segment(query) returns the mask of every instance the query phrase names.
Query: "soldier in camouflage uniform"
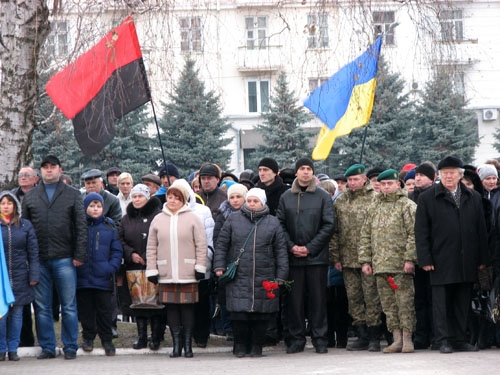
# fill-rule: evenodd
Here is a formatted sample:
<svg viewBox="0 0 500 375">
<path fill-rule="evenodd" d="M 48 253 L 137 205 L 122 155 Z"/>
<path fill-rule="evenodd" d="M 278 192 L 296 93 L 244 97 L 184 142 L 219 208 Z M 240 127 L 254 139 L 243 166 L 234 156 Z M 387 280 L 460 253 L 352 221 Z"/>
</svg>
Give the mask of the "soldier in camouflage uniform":
<svg viewBox="0 0 500 375">
<path fill-rule="evenodd" d="M 361 164 L 354 164 L 346 170 L 345 175 L 348 181 L 348 189 L 337 198 L 334 205 L 337 223 L 335 227 L 334 234 L 330 242 L 330 261 L 338 271 L 343 271 L 349 306 L 349 313 L 353 320 L 353 325 L 357 327 L 359 332 L 357 340 L 347 346 L 347 350 L 361 350 L 380 351 L 379 335 L 379 327 L 381 323 L 381 308 L 374 275 L 363 275 L 359 262 L 358 243 L 361 229 L 369 208 L 376 195 L 365 174 L 365 167 Z"/>
<path fill-rule="evenodd" d="M 374 274 L 383 311 L 386 315 L 388 329 L 393 332 L 394 342 L 383 350 L 384 353 L 402 352 L 407 353 L 414 352 L 412 333 L 415 328 L 414 291 L 413 277 L 415 264 L 417 259 L 414 230 L 416 204 L 410 200 L 400 186 L 399 176 L 396 170 L 390 169 L 383 172 L 378 176 L 378 180 L 381 184 L 381 192 L 375 199 L 369 211 L 361 232 L 359 259 L 364 274 L 369 275 Z"/>
</svg>

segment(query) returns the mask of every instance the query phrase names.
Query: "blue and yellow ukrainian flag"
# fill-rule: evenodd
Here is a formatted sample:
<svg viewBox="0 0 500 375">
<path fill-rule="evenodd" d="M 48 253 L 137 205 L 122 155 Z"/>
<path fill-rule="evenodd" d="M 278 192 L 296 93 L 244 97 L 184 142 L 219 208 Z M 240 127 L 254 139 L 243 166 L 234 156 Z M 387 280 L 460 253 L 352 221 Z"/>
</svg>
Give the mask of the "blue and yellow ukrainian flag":
<svg viewBox="0 0 500 375">
<path fill-rule="evenodd" d="M 369 121 L 372 110 L 376 84 L 376 77 L 382 41 L 382 34 L 363 54 L 342 68 L 326 82 L 313 91 L 309 97 L 304 103 L 305 107 L 311 110 L 324 124 L 320 131 L 317 142 L 312 154 L 313 160 L 323 160 L 327 158 L 337 137 L 347 135 L 355 128 L 366 125 Z"/>
<path fill-rule="evenodd" d="M 7 313 L 11 304 L 15 301 L 14 295 L 11 286 L 5 257 L 5 253 L 1 234 L 0 232 L 0 318 L 4 317 Z"/>
</svg>

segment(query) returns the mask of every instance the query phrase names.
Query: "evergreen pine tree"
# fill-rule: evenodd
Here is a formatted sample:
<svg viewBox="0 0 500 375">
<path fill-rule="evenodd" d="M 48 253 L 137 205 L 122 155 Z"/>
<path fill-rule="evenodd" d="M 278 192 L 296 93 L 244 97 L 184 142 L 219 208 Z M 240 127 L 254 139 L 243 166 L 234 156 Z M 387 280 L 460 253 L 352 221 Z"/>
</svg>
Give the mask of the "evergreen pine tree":
<svg viewBox="0 0 500 375">
<path fill-rule="evenodd" d="M 231 156 L 231 151 L 224 148 L 231 143 L 231 138 L 224 138 L 230 126 L 226 119 L 222 117 L 222 110 L 219 97 L 212 91 L 205 93 L 205 86 L 200 79 L 193 60 L 187 59 L 182 73 L 168 104 L 163 103 L 164 113 L 160 122 L 160 126 L 163 132 L 162 141 L 165 148 L 166 159 L 177 166 L 182 177 L 186 177 L 193 171 L 197 170 L 205 162 L 216 163 L 225 171 Z"/>
<path fill-rule="evenodd" d="M 275 94 L 271 96 L 269 112 L 262 113 L 263 120 L 263 124 L 256 127 L 262 136 L 265 144 L 259 145 L 246 166 L 257 171 L 258 164 L 261 159 L 265 157 L 273 157 L 281 168 L 288 167 L 293 167 L 296 160 L 303 157 L 310 156 L 311 152 L 311 135 L 305 131 L 301 125 L 306 123 L 311 120 L 312 115 L 305 111 L 302 105 L 297 105 L 297 99 L 294 92 L 289 90 L 286 73 L 281 72 L 278 78 L 276 86 Z"/>
<path fill-rule="evenodd" d="M 453 81 L 448 74 L 442 72 L 435 75 L 433 80 L 427 83 L 423 93 L 421 101 L 418 105 L 416 110 L 417 126 L 413 137 L 414 151 L 413 161 L 417 163 L 428 160 L 436 163 L 448 155 L 453 154 L 459 157 L 466 163 L 471 162 L 475 152 L 475 148 L 479 143 L 479 138 L 477 132 L 477 118 L 473 111 L 465 109 L 466 104 L 462 96 L 454 90 Z"/>
<path fill-rule="evenodd" d="M 379 61 L 379 66 L 372 114 L 368 126 L 354 129 L 350 135 L 336 139 L 328 161 L 332 174 L 342 173 L 352 164 L 359 163 L 364 135 L 367 134 L 363 153 L 361 161 L 368 169 L 377 166 L 383 168 L 394 168 L 398 169 L 403 165 L 408 162 L 411 148 L 411 124 L 412 112 L 408 94 L 404 92 L 404 81 L 399 73 L 391 73 L 388 65 L 382 57 Z"/>
</svg>

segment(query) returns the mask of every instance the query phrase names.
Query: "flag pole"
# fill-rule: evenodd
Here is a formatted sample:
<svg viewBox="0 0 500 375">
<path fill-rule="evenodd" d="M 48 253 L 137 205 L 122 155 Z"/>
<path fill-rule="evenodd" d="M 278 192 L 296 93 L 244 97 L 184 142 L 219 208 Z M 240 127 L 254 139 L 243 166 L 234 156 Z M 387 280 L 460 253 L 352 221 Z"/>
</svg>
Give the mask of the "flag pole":
<svg viewBox="0 0 500 375">
<path fill-rule="evenodd" d="M 154 105 L 153 100 L 149 101 L 151 102 L 152 110 L 157 132 L 159 143 L 162 155 L 163 163 L 163 165 L 166 165 L 166 160 L 164 150 L 161 139 L 160 135 L 160 131 L 158 123 Z"/>
<path fill-rule="evenodd" d="M 364 135 L 363 137 L 362 146 L 360 154 L 359 163 L 362 164 L 363 155 L 364 151 L 366 138 L 367 137 L 368 123 L 365 127 Z"/>
</svg>

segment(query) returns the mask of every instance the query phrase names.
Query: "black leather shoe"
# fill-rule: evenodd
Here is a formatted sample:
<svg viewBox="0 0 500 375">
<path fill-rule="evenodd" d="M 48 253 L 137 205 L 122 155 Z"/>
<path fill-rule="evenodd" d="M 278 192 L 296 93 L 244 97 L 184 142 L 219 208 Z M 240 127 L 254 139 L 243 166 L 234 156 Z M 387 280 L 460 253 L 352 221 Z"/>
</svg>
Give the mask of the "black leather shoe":
<svg viewBox="0 0 500 375">
<path fill-rule="evenodd" d="M 440 347 L 440 353 L 445 354 L 453 353 L 453 348 L 447 343 L 442 343 Z"/>
<path fill-rule="evenodd" d="M 83 351 L 88 352 L 92 352 L 94 347 L 93 346 L 93 340 L 83 340 L 81 347 L 82 347 Z"/>
<path fill-rule="evenodd" d="M 319 346 L 315 347 L 315 349 L 316 353 L 321 354 L 329 353 L 328 352 L 328 348 L 325 346 Z"/>
<path fill-rule="evenodd" d="M 48 351 L 44 350 L 37 356 L 37 359 L 41 360 L 46 359 L 50 359 L 55 358 L 55 354 L 52 353 Z"/>
<path fill-rule="evenodd" d="M 9 352 L 8 355 L 9 361 L 19 361 L 20 359 L 20 358 L 17 353 L 18 352 Z"/>
<path fill-rule="evenodd" d="M 454 346 L 454 349 L 459 352 L 474 352 L 479 351 L 479 350 L 476 345 L 472 345 L 468 343 L 462 342 L 464 343 L 459 343 Z"/>
<path fill-rule="evenodd" d="M 76 357 L 76 353 L 75 351 L 71 351 L 67 350 L 69 351 L 64 352 L 64 359 L 69 360 L 75 359 Z"/>
<path fill-rule="evenodd" d="M 305 351 L 304 350 L 304 346 L 300 344 L 291 344 L 291 345 L 287 347 L 286 353 L 289 354 L 293 354 L 301 352 Z"/>
</svg>

